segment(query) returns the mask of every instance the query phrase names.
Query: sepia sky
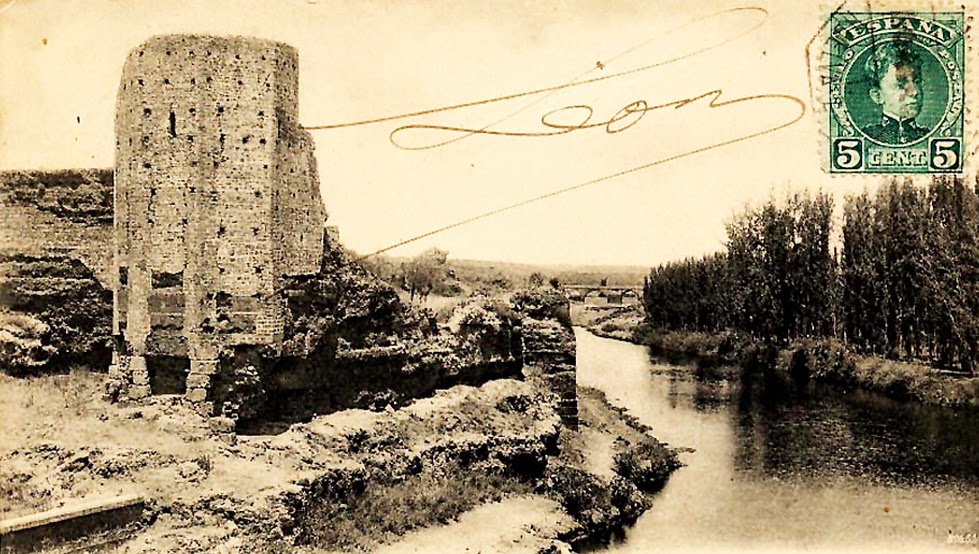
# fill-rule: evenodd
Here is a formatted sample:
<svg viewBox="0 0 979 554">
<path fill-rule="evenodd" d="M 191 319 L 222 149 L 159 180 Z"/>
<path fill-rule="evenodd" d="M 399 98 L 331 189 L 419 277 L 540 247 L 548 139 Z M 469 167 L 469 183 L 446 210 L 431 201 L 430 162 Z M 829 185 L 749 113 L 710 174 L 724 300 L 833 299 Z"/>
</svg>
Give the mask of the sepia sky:
<svg viewBox="0 0 979 554">
<path fill-rule="evenodd" d="M 721 249 L 725 221 L 744 206 L 790 190 L 823 188 L 839 197 L 879 182 L 850 176 L 829 178 L 821 170 L 820 112 L 812 110 L 805 48 L 825 18 L 817 2 L 700 2 L 685 6 L 670 1 L 531 1 L 458 2 L 248 1 L 0 0 L 0 169 L 110 167 L 113 163 L 113 112 L 118 82 L 126 53 L 152 35 L 171 33 L 239 34 L 280 40 L 297 48 L 300 56 L 300 121 L 307 127 L 349 123 L 551 89 L 505 100 L 388 121 L 314 131 L 324 203 L 345 244 L 364 254 L 457 222 L 565 188 L 595 183 L 469 223 L 389 251 L 407 256 L 434 245 L 448 250 L 451 257 L 543 263 L 653 264 Z M 487 130 L 504 134 L 463 135 L 420 125 Z M 553 88 L 627 72 L 619 76 L 557 89 Z M 723 105 L 726 101 L 764 95 L 770 96 Z M 592 127 L 579 129 L 590 110 Z M 670 104 L 645 114 L 639 108 Z M 722 93 L 678 105 L 716 90 Z"/>
</svg>

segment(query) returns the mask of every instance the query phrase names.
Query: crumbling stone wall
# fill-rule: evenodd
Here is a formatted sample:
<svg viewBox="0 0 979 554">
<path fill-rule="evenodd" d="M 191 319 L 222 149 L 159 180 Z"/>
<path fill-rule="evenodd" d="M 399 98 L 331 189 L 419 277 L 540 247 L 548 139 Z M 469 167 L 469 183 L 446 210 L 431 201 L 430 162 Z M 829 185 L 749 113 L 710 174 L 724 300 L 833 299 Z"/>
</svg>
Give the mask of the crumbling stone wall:
<svg viewBox="0 0 979 554">
<path fill-rule="evenodd" d="M 79 259 L 92 270 L 107 290 L 112 288 L 109 274 L 113 265 L 112 208 L 113 185 L 111 169 L 74 169 L 70 170 L 43 171 L 39 170 L 0 172 L 0 245 L 0 251 L 10 254 L 23 254 L 41 257 L 50 256 L 67 256 Z"/>
<path fill-rule="evenodd" d="M 522 351 L 525 365 L 534 377 L 540 378 L 548 389 L 558 397 L 558 412 L 564 424 L 576 429 L 578 422 L 578 406 L 576 372 L 576 344 L 570 316 L 570 303 L 568 298 L 558 291 L 542 288 L 516 292 L 510 300 L 514 310 L 523 314 L 522 327 L 523 346 Z"/>
<path fill-rule="evenodd" d="M 186 358 L 186 394 L 195 401 L 207 401 L 210 377 L 218 371 L 221 355 L 237 345 L 262 345 L 275 356 L 283 340 L 283 307 L 277 288 L 281 277 L 315 273 L 320 266 L 324 217 L 311 138 L 298 124 L 298 52 L 285 44 L 258 39 L 175 35 L 153 38 L 130 52 L 124 66 L 118 94 L 116 116 L 114 330 L 117 341 L 114 371 L 125 394 L 135 399 L 149 394 L 154 363 L 162 356 Z"/>
</svg>

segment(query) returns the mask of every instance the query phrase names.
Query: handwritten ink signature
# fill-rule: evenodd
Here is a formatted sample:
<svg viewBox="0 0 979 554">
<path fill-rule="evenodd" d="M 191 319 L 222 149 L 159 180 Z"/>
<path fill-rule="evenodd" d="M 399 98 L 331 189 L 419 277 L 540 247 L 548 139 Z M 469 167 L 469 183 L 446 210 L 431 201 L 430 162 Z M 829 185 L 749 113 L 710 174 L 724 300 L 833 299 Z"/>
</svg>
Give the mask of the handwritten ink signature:
<svg viewBox="0 0 979 554">
<path fill-rule="evenodd" d="M 392 131 L 390 137 L 392 144 L 399 148 L 407 150 L 422 150 L 440 147 L 453 142 L 476 135 L 483 135 L 517 137 L 546 137 L 566 134 L 576 131 L 604 127 L 607 134 L 615 134 L 626 130 L 639 123 L 646 113 L 667 108 L 679 109 L 702 100 L 709 99 L 707 106 L 714 109 L 738 103 L 766 100 L 799 100 L 789 96 L 773 94 L 755 95 L 722 101 L 723 89 L 716 89 L 698 95 L 650 106 L 646 100 L 633 100 L 605 121 L 591 122 L 595 110 L 589 105 L 578 105 L 566 106 L 547 112 L 541 117 L 540 122 L 548 131 L 509 131 L 491 130 L 487 127 L 481 128 L 473 128 L 426 124 L 415 124 L 400 126 Z M 442 131 L 452 133 L 462 133 L 462 136 L 446 141 L 418 146 L 409 146 L 398 142 L 397 135 L 413 130 Z M 560 118 L 556 117 L 561 114 L 579 112 L 584 114 L 580 122 L 572 124 L 558 122 Z M 780 127 L 767 129 L 766 133 L 779 129 Z M 758 135 L 754 134 L 740 139 L 750 138 Z"/>
<path fill-rule="evenodd" d="M 608 59 L 567 83 L 492 98 L 377 118 L 329 125 L 305 126 L 307 130 L 325 130 L 381 123 L 526 98 L 535 98 L 532 102 L 501 118 L 481 127 L 438 125 L 419 123 L 398 126 L 390 132 L 389 139 L 394 146 L 407 150 L 422 150 L 440 147 L 478 135 L 505 137 L 547 137 L 604 127 L 607 134 L 620 133 L 635 126 L 647 113 L 668 108 L 678 109 L 706 101 L 708 109 L 716 109 L 737 104 L 763 102 L 786 102 L 798 108 L 798 113 L 788 120 L 756 131 L 696 148 L 621 171 L 572 185 L 470 217 L 396 243 L 364 256 L 370 257 L 478 220 L 562 194 L 614 179 L 672 161 L 763 136 L 788 127 L 801 120 L 806 111 L 805 103 L 797 97 L 781 94 L 766 93 L 725 99 L 723 89 L 719 88 L 689 97 L 652 105 L 645 100 L 633 100 L 612 116 L 600 121 L 593 121 L 594 108 L 582 104 L 565 106 L 545 113 L 540 118 L 541 130 L 501 130 L 494 128 L 560 90 L 607 81 L 669 65 L 723 46 L 758 29 L 767 18 L 769 12 L 759 7 L 743 7 L 713 13 L 655 36 Z M 588 78 L 592 72 L 606 69 L 611 62 L 670 34 L 689 33 L 689 28 L 711 20 L 755 15 L 758 19 L 743 29 L 734 29 L 730 36 L 721 36 L 713 43 L 662 61 L 606 75 Z M 397 140 L 401 136 L 419 130 L 450 134 L 450 139 L 413 145 Z M 579 113 L 579 119 L 572 123 L 562 123 L 561 118 Z"/>
</svg>

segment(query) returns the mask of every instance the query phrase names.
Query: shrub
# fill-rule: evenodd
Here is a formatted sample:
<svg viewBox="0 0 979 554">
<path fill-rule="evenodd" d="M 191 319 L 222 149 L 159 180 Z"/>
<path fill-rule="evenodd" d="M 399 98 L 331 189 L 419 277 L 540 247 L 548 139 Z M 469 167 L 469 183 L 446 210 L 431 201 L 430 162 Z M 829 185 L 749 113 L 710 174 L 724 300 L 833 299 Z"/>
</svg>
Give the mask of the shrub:
<svg viewBox="0 0 979 554">
<path fill-rule="evenodd" d="M 582 469 L 562 463 L 548 465 L 540 490 L 557 499 L 568 514 L 585 529 L 588 536 L 596 536 L 610 533 L 622 525 L 634 521 L 648 506 L 648 501 L 635 485 L 620 477 L 615 477 L 608 485 L 594 475 Z"/>
<path fill-rule="evenodd" d="M 53 347 L 42 342 L 49 338 L 49 327 L 41 321 L 29 315 L 6 312 L 0 312 L 0 364 L 6 372 L 15 375 L 30 373 L 35 368 L 43 367 L 57 350 Z"/>
<path fill-rule="evenodd" d="M 666 481 L 672 471 L 681 466 L 676 454 L 654 439 L 650 439 L 635 445 L 626 445 L 617 452 L 614 457 L 614 467 L 616 472 L 624 478 L 633 483 L 641 490 L 651 492 L 660 488 Z"/>
</svg>

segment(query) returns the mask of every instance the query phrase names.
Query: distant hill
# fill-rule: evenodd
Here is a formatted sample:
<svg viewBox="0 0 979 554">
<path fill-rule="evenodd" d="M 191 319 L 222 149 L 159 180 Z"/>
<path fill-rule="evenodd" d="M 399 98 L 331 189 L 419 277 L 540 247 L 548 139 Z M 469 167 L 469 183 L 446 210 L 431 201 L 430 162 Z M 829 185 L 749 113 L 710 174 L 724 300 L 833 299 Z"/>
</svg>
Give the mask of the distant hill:
<svg viewBox="0 0 979 554">
<path fill-rule="evenodd" d="M 475 273 L 486 272 L 498 272 L 507 276 L 516 283 L 525 283 L 533 273 L 540 273 L 546 281 L 555 276 L 562 284 L 596 285 L 601 283 L 602 279 L 606 279 L 609 286 L 641 286 L 644 278 L 649 274 L 650 266 L 639 266 L 552 264 L 537 265 L 494 261 L 470 260 L 454 260 L 450 258 L 447 264 L 457 272 L 471 272 Z"/>
<path fill-rule="evenodd" d="M 451 277 L 450 282 L 457 283 L 462 291 L 479 290 L 490 291 L 524 286 L 529 283 L 531 275 L 538 273 L 542 276 L 545 283 L 554 278 L 567 285 L 599 285 L 605 278 L 609 286 L 641 286 L 650 269 L 646 266 L 615 266 L 560 264 L 544 264 L 540 265 L 497 261 L 454 259 L 450 257 L 447 262 L 446 267 Z M 393 281 L 397 280 L 398 268 L 412 258 L 392 256 L 388 257 L 381 256 L 369 259 L 366 264 L 382 277 Z"/>
</svg>

